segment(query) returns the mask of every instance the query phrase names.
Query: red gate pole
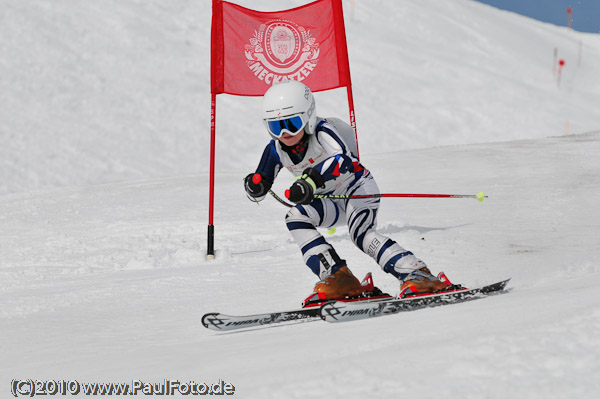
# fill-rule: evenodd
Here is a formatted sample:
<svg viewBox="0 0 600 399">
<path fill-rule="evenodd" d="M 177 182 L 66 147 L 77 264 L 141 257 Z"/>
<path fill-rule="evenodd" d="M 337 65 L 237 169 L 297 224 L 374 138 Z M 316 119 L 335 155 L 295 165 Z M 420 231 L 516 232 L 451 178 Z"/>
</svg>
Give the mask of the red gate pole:
<svg viewBox="0 0 600 399">
<path fill-rule="evenodd" d="M 351 84 L 350 83 L 347 87 L 347 94 L 349 110 L 350 121 L 350 125 L 354 131 L 355 137 L 356 137 L 357 151 L 357 158 L 360 159 L 359 152 L 358 140 L 356 123 L 353 99 Z"/>
<path fill-rule="evenodd" d="M 210 155 L 210 166 L 209 189 L 209 211 L 208 220 L 207 243 L 207 259 L 214 259 L 214 203 L 215 167 L 215 152 L 216 130 L 216 95 L 213 91 L 211 94 L 211 132 Z"/>
</svg>

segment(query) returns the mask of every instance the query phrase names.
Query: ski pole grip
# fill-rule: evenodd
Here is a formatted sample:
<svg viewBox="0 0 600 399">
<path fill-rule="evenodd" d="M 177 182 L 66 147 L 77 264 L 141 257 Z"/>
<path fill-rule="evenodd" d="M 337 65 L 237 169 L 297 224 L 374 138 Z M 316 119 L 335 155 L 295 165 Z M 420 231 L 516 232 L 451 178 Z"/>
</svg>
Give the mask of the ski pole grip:
<svg viewBox="0 0 600 399">
<path fill-rule="evenodd" d="M 262 181 L 262 178 L 260 174 L 259 173 L 255 173 L 252 178 L 252 182 L 257 185 Z"/>
</svg>

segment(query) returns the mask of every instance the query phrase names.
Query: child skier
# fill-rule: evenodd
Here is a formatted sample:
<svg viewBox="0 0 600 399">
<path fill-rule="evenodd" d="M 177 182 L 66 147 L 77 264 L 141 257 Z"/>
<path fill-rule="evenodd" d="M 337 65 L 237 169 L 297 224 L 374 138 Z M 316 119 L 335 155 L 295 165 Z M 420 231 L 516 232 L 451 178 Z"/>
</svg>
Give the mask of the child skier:
<svg viewBox="0 0 600 399">
<path fill-rule="evenodd" d="M 341 130 L 350 127 L 339 119 L 325 119 L 317 117 L 314 98 L 309 88 L 302 83 L 290 80 L 272 86 L 263 97 L 262 118 L 272 139 L 266 147 L 256 171 L 246 176 L 244 183 L 248 197 L 255 202 L 265 198 L 281 168 L 286 168 L 295 176 L 300 176 L 285 193 L 287 198 L 297 205 L 288 212 L 285 219 L 287 227 L 295 241 L 299 245 L 305 263 L 320 279 L 313 290 L 328 299 L 340 299 L 362 295 L 365 289 L 333 248 L 315 228 L 348 225 L 351 239 L 357 247 L 376 261 L 384 271 L 393 275 L 401 282 L 401 291 L 408 287 L 415 292 L 432 292 L 444 289 L 447 285 L 431 274 L 425 263 L 391 239 L 376 231 L 376 219 L 379 206 L 379 198 L 344 199 L 314 198 L 315 194 L 354 195 L 377 194 L 378 187 L 372 175 L 357 159 L 355 140 L 342 137 Z"/>
</svg>

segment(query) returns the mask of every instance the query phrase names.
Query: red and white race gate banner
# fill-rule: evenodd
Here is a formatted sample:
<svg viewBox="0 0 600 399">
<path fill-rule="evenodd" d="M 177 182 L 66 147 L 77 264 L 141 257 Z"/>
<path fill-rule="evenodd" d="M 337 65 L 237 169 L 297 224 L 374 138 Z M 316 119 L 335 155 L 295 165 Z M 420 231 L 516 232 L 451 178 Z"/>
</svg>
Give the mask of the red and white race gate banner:
<svg viewBox="0 0 600 399">
<path fill-rule="evenodd" d="M 301 81 L 314 91 L 321 91 L 350 85 L 350 77 L 343 14 L 341 0 L 321 0 L 293 9 L 274 12 L 259 12 L 224 1 L 213 0 L 213 8 L 211 80 L 213 92 L 249 96 L 261 96 L 272 85 L 284 80 L 296 80 Z"/>
</svg>

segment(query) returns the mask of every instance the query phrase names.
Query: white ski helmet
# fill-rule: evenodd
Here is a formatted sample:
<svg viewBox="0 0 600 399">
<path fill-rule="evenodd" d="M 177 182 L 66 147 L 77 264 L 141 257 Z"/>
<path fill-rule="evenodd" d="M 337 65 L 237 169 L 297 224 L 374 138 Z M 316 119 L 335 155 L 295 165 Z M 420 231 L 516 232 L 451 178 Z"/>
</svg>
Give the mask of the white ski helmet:
<svg viewBox="0 0 600 399">
<path fill-rule="evenodd" d="M 302 83 L 294 80 L 287 80 L 279 83 L 270 87 L 264 95 L 262 107 L 262 117 L 269 134 L 276 140 L 284 133 L 295 135 L 304 129 L 307 134 L 315 134 L 317 120 L 314 97 L 310 89 Z"/>
</svg>

